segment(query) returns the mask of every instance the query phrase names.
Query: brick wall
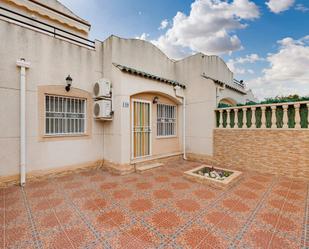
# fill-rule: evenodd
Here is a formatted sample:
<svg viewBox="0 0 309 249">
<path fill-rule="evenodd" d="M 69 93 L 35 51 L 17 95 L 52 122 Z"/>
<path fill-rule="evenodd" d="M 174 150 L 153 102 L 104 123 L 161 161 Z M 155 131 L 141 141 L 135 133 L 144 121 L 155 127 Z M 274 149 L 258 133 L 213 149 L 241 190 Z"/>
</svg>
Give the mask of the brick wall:
<svg viewBox="0 0 309 249">
<path fill-rule="evenodd" d="M 246 170 L 253 170 L 268 173 L 280 174 L 289 177 L 295 177 L 309 179 L 309 130 L 267 130 L 263 129 L 245 130 L 221 129 L 214 129 L 214 157 L 221 165 Z"/>
</svg>

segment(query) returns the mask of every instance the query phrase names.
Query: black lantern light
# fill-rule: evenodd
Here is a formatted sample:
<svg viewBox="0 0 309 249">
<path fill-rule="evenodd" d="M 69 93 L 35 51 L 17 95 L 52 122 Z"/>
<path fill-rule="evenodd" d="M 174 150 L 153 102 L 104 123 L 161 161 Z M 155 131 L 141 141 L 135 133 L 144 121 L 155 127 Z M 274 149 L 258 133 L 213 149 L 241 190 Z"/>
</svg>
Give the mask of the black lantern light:
<svg viewBox="0 0 309 249">
<path fill-rule="evenodd" d="M 156 96 L 155 98 L 154 96 L 153 103 L 153 104 L 157 104 L 159 99 L 160 98 Z"/>
<path fill-rule="evenodd" d="M 68 92 L 70 91 L 73 79 L 72 79 L 70 75 L 68 75 L 66 79 L 67 86 L 66 84 L 65 90 Z"/>
</svg>

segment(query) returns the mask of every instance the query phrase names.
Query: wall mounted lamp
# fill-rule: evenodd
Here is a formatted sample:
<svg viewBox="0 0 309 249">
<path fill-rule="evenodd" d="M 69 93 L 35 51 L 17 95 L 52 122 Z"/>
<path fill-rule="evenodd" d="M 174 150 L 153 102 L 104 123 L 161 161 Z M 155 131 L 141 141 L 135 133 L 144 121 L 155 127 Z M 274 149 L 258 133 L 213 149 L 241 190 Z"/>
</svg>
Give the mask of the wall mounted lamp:
<svg viewBox="0 0 309 249">
<path fill-rule="evenodd" d="M 65 89 L 68 93 L 70 91 L 73 80 L 69 74 L 66 78 L 66 82 L 67 84 L 65 88 Z"/>
<path fill-rule="evenodd" d="M 153 103 L 153 104 L 157 104 L 159 99 L 160 98 L 156 96 L 155 98 L 154 96 Z"/>
</svg>

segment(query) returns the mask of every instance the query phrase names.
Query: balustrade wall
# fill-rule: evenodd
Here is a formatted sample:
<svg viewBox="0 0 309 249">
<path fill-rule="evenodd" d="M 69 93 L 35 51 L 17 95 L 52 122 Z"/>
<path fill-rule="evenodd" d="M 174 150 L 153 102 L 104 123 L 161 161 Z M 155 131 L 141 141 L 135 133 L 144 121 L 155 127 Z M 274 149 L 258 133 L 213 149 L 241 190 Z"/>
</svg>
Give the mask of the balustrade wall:
<svg viewBox="0 0 309 249">
<path fill-rule="evenodd" d="M 240 106 L 224 108 L 220 108 L 216 109 L 217 121 L 217 128 L 225 128 L 229 129 L 233 128 L 242 129 L 253 129 L 257 128 L 266 129 L 278 129 L 282 128 L 291 129 L 299 129 L 304 128 L 308 129 L 308 118 L 309 100 L 304 102 L 300 102 L 282 103 L 259 105 L 245 106 Z"/>
</svg>

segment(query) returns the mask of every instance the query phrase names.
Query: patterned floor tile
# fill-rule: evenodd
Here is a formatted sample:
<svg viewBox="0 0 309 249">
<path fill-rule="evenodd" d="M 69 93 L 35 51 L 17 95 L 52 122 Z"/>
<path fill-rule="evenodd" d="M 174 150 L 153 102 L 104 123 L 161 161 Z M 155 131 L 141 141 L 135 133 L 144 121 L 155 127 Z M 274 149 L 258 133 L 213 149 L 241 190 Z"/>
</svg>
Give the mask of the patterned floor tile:
<svg viewBox="0 0 309 249">
<path fill-rule="evenodd" d="M 172 248 L 176 249 L 187 248 L 239 248 L 244 249 L 267 248 L 299 248 L 308 246 L 309 203 L 308 198 L 308 183 L 286 178 L 244 171 L 244 178 L 231 188 L 220 190 L 189 181 L 182 176 L 184 171 L 197 167 L 200 163 L 179 160 L 167 163 L 162 167 L 146 172 L 124 176 L 118 176 L 102 170 L 90 170 L 63 176 L 55 177 L 27 184 L 23 189 L 17 186 L 1 189 L 0 200 L 0 247 L 11 248 L 84 248 L 88 249 L 105 248 Z"/>
</svg>

